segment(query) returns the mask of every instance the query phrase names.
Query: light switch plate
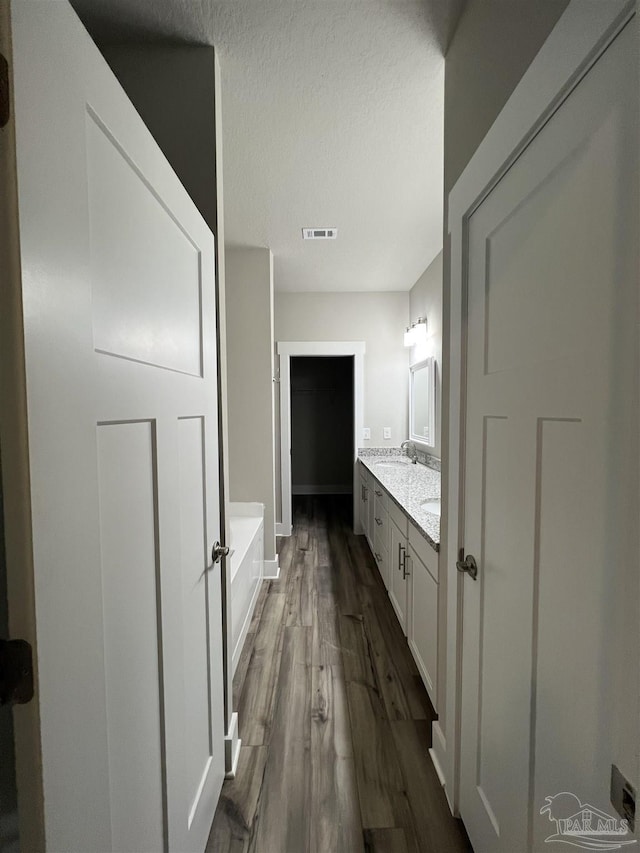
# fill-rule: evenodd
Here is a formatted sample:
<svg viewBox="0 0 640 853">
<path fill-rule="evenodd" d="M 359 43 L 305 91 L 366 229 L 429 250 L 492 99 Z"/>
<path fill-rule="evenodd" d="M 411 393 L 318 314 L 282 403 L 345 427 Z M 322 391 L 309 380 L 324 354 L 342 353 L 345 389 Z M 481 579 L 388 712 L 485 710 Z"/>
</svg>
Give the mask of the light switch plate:
<svg viewBox="0 0 640 853">
<path fill-rule="evenodd" d="M 383 430 L 383 438 L 386 439 L 390 439 L 391 437 L 391 428 L 389 427 L 384 427 Z"/>
<path fill-rule="evenodd" d="M 363 428 L 363 440 L 370 440 L 371 436 L 371 433 L 370 428 Z"/>
</svg>

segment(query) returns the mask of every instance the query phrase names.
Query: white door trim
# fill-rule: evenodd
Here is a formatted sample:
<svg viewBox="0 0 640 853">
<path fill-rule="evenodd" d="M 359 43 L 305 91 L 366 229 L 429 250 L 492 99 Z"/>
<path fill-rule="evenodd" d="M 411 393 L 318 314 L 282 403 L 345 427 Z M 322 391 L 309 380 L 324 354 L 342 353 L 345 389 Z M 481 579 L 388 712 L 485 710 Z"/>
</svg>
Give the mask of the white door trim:
<svg viewBox="0 0 640 853">
<path fill-rule="evenodd" d="M 291 535 L 292 529 L 291 441 L 290 360 L 292 356 L 354 356 L 354 485 L 353 489 L 354 503 L 354 526 L 359 527 L 358 496 L 356 479 L 357 475 L 355 464 L 357 458 L 358 444 L 361 438 L 364 420 L 364 364 L 365 342 L 359 341 L 352 342 L 308 341 L 299 342 L 279 341 L 277 345 L 277 352 L 280 358 L 280 428 L 281 462 L 280 476 L 282 503 L 282 520 L 279 525 L 280 535 Z M 356 529 L 355 533 L 362 532 Z"/>
<path fill-rule="evenodd" d="M 464 433 L 466 393 L 465 359 L 466 355 L 466 315 L 468 222 L 473 213 L 633 15 L 636 7 L 634 0 L 584 4 L 583 0 L 572 0 L 450 193 L 448 229 L 451 238 L 449 454 L 445 469 L 449 484 L 448 501 L 444 508 L 446 537 L 447 609 L 446 672 L 446 730 L 433 740 L 434 763 L 441 768 L 445 778 L 445 791 L 453 813 L 458 815 L 462 661 L 461 623 L 463 585 L 455 564 L 464 534 Z"/>
</svg>

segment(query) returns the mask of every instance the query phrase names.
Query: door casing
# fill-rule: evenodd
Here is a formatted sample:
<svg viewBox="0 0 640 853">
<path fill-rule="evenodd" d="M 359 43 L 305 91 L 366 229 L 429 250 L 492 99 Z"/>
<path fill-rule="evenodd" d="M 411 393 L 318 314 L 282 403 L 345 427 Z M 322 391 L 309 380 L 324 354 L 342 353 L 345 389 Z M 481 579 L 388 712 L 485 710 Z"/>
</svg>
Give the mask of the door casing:
<svg viewBox="0 0 640 853">
<path fill-rule="evenodd" d="M 280 393 L 280 468 L 278 474 L 281 486 L 281 501 L 282 505 L 281 522 L 276 525 L 277 535 L 290 536 L 292 531 L 291 439 L 291 402 L 290 379 L 290 360 L 292 356 L 354 356 L 354 466 L 353 507 L 355 532 L 361 533 L 359 518 L 358 474 L 355 464 L 364 421 L 364 363 L 365 343 L 360 341 L 352 342 L 333 342 L 311 341 L 296 342 L 280 341 L 276 344 L 280 363 L 279 375 Z"/>
</svg>

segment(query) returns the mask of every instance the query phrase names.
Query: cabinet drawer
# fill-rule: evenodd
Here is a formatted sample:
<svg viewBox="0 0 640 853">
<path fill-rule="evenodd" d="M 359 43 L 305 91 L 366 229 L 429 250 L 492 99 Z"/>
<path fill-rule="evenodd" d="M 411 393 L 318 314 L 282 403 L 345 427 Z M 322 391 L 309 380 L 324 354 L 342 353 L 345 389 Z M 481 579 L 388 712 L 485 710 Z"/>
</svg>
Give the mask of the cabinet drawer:
<svg viewBox="0 0 640 853">
<path fill-rule="evenodd" d="M 386 492 L 380 484 L 372 476 L 371 481 L 371 486 L 374 492 L 376 506 L 379 505 L 384 511 L 388 511 L 388 504 L 390 500 Z"/>
<path fill-rule="evenodd" d="M 389 545 L 389 515 L 379 499 L 377 493 L 375 493 L 374 504 L 374 535 L 388 551 Z"/>
<path fill-rule="evenodd" d="M 418 557 L 426 567 L 436 582 L 439 580 L 439 555 L 412 522 L 410 521 L 408 535 L 409 543 Z"/>
<path fill-rule="evenodd" d="M 381 541 L 380 537 L 376 531 L 376 535 L 374 539 L 374 545 L 373 554 L 381 576 L 386 588 L 388 588 L 389 580 L 389 562 L 388 549 L 385 544 Z"/>
<path fill-rule="evenodd" d="M 388 512 L 390 517 L 397 526 L 402 534 L 406 537 L 407 533 L 408 520 L 405 514 L 392 499 L 388 498 Z"/>
</svg>

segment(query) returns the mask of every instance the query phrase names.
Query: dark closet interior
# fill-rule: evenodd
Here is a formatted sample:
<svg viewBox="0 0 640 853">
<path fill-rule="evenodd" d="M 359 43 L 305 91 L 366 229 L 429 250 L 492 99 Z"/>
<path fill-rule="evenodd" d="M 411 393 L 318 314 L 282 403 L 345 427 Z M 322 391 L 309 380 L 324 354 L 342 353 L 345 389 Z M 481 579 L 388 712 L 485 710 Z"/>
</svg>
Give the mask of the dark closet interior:
<svg viewBox="0 0 640 853">
<path fill-rule="evenodd" d="M 291 380 L 291 446 L 292 494 L 350 494 L 353 488 L 354 440 L 354 361 L 353 356 L 297 356 L 291 358 L 290 374 Z"/>
</svg>

